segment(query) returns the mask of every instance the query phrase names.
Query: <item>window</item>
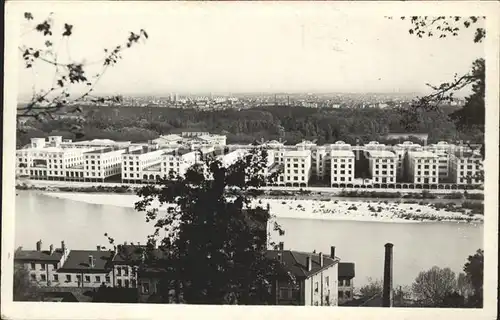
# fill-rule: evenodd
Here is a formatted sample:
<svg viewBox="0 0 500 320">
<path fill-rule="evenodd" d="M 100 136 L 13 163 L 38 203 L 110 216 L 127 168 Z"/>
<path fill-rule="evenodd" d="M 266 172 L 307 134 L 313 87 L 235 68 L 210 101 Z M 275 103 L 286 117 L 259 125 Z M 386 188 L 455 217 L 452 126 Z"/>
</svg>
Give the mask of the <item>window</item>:
<svg viewBox="0 0 500 320">
<path fill-rule="evenodd" d="M 327 276 L 326 275 L 325 280 L 326 286 L 329 286 L 329 277 Z"/>
<path fill-rule="evenodd" d="M 144 282 L 143 281 L 141 288 L 142 286 L 142 293 L 145 294 L 149 294 L 149 289 L 150 291 L 149 284 L 150 283 Z"/>
<path fill-rule="evenodd" d="M 345 282 L 345 286 L 350 286 L 350 279 L 346 279 Z"/>
<path fill-rule="evenodd" d="M 96 283 L 100 283 L 101 281 L 101 280 L 100 276 L 95 276 L 95 281 Z"/>
<path fill-rule="evenodd" d="M 120 276 L 121 276 L 121 272 L 122 274 L 121 270 L 122 271 L 121 268 L 122 267 L 117 267 L 117 275 Z"/>
<path fill-rule="evenodd" d="M 319 290 L 319 286 L 318 282 L 315 282 L 315 292 L 318 292 Z"/>
<path fill-rule="evenodd" d="M 106 283 L 110 283 L 110 276 L 109 275 L 105 277 L 105 279 Z"/>
<path fill-rule="evenodd" d="M 53 281 L 55 282 L 59 282 L 59 278 L 57 274 L 54 274 L 53 277 Z"/>
<path fill-rule="evenodd" d="M 36 274 L 31 274 L 31 279 L 32 281 L 36 281 Z"/>
<path fill-rule="evenodd" d="M 351 292 L 350 291 L 346 291 L 345 293 L 345 297 L 348 298 L 350 298 L 350 294 Z"/>
<path fill-rule="evenodd" d="M 128 276 L 129 272 L 128 267 L 124 267 L 123 269 L 124 271 L 124 275 L 127 276 Z"/>
<path fill-rule="evenodd" d="M 46 281 L 46 275 L 45 274 L 41 274 L 40 277 L 41 277 L 41 281 Z"/>
<path fill-rule="evenodd" d="M 125 281 L 125 287 L 128 288 L 129 288 L 130 282 L 127 278 Z"/>
<path fill-rule="evenodd" d="M 57 268 L 57 263 L 54 263 L 53 265 L 53 269 L 56 270 Z"/>
<path fill-rule="evenodd" d="M 344 298 L 344 292 L 343 291 L 339 291 L 338 294 L 339 298 L 342 298 L 340 299 Z"/>
<path fill-rule="evenodd" d="M 85 276 L 85 282 L 90 282 L 91 281 L 91 277 L 89 276 Z"/>
<path fill-rule="evenodd" d="M 40 266 L 40 270 L 45 270 L 46 267 L 45 264 L 41 264 Z"/>
<path fill-rule="evenodd" d="M 120 279 L 118 279 L 117 282 L 118 287 L 121 287 L 122 285 L 122 280 Z"/>
<path fill-rule="evenodd" d="M 36 264 L 34 263 L 32 263 L 30 264 L 31 270 L 35 270 L 36 268 Z"/>
<path fill-rule="evenodd" d="M 66 282 L 71 282 L 72 280 L 71 279 L 71 275 L 66 275 Z"/>
</svg>

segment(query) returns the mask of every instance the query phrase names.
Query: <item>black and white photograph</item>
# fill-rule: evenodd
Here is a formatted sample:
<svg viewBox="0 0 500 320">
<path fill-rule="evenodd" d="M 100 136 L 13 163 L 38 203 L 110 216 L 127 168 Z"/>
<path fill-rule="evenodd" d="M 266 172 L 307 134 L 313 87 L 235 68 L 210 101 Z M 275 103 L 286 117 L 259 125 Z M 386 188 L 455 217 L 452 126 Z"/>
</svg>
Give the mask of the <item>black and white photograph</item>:
<svg viewBox="0 0 500 320">
<path fill-rule="evenodd" d="M 87 2 L 14 1 L 6 7 L 2 207 L 2 319 L 102 318 L 149 319 L 154 311 L 158 317 L 184 318 L 183 309 L 169 315 L 168 307 L 220 306 L 196 317 L 217 317 L 217 310 L 234 310 L 233 317 L 301 317 L 360 317 L 362 313 L 387 318 L 393 312 L 404 312 L 404 318 L 435 318 L 445 313 L 454 318 L 495 319 L 497 308 L 498 196 L 498 80 L 499 6 L 496 2 L 450 2 L 433 8 L 431 3 L 371 2 Z"/>
</svg>

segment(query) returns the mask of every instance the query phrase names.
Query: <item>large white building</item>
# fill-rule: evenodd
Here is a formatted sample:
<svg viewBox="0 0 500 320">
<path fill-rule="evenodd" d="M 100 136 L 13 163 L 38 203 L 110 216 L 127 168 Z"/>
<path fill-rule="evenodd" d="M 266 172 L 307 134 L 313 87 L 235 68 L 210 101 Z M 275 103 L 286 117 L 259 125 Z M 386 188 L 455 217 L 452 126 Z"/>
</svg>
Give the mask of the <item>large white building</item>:
<svg viewBox="0 0 500 320">
<path fill-rule="evenodd" d="M 481 184 L 484 182 L 481 174 L 483 171 L 483 163 L 481 155 L 479 153 L 470 151 L 456 151 L 450 155 L 450 174 L 451 182 L 458 184 Z"/>
<path fill-rule="evenodd" d="M 355 156 L 352 150 L 343 150 L 339 149 L 330 151 L 331 167 L 331 186 L 344 185 L 348 183 L 352 183 L 354 179 L 355 161 Z"/>
<path fill-rule="evenodd" d="M 31 139 L 30 147 L 16 150 L 16 175 L 23 177 L 28 177 L 31 179 L 54 180 L 83 180 L 84 176 L 83 166 L 85 153 L 93 150 L 95 148 L 62 148 L 60 145 L 61 140 L 56 137 L 49 140 L 47 145 L 45 138 L 35 138 Z"/>
<path fill-rule="evenodd" d="M 409 168 L 405 168 L 405 160 L 406 156 L 409 151 L 417 151 L 422 150 L 422 146 L 409 141 L 405 141 L 404 143 L 398 144 L 393 147 L 393 150 L 397 157 L 397 179 L 399 180 L 403 178 L 406 170 Z"/>
<path fill-rule="evenodd" d="M 121 168 L 122 166 L 121 177 L 122 181 L 131 183 L 150 182 L 155 181 L 162 176 L 156 172 L 159 171 L 162 157 L 166 150 L 158 149 L 157 144 L 149 144 L 147 145 L 137 145 L 131 146 L 121 155 Z M 155 172 L 154 173 L 146 172 L 147 171 Z"/>
<path fill-rule="evenodd" d="M 439 182 L 438 161 L 439 157 L 435 154 L 431 152 L 427 151 L 408 151 L 408 175 L 411 183 L 420 184 L 436 184 Z"/>
<path fill-rule="evenodd" d="M 369 167 L 370 173 L 372 177 L 372 182 L 375 184 L 379 184 L 396 183 L 396 175 L 397 157 L 394 153 L 390 151 L 373 148 L 372 150 L 366 151 L 366 155 L 369 163 Z"/>
<path fill-rule="evenodd" d="M 161 167 L 161 172 L 163 177 L 168 177 L 171 172 L 180 176 L 183 177 L 189 168 L 193 166 L 197 161 L 199 157 L 198 152 L 184 149 L 177 149 L 175 150 L 170 150 L 165 153 L 162 158 Z"/>
<path fill-rule="evenodd" d="M 84 158 L 85 162 L 84 167 L 84 180 L 92 182 L 103 182 L 107 179 L 113 176 L 116 176 L 118 181 L 122 170 L 122 154 L 128 150 L 118 146 L 114 146 L 91 151 L 84 154 Z"/>
<path fill-rule="evenodd" d="M 311 150 L 285 150 L 283 157 L 284 172 L 283 173 L 285 185 L 296 186 L 306 186 L 309 184 L 309 180 L 311 176 Z"/>
</svg>

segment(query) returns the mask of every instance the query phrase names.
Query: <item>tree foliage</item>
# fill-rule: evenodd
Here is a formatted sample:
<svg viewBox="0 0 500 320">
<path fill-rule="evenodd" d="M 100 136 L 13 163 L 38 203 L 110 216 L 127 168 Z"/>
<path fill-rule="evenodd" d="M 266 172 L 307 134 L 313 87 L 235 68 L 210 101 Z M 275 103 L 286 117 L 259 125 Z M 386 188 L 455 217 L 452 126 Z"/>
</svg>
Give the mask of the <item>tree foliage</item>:
<svg viewBox="0 0 500 320">
<path fill-rule="evenodd" d="M 451 269 L 447 268 L 442 269 L 436 266 L 429 270 L 420 272 L 412 285 L 412 291 L 419 304 L 428 307 L 438 307 L 443 305 L 444 298 L 456 292 L 457 282 L 455 274 Z"/>
<path fill-rule="evenodd" d="M 22 265 L 14 265 L 13 284 L 13 301 L 40 301 L 41 297 L 39 292 L 36 286 L 31 282 L 29 278 L 29 274 L 26 270 Z"/>
<path fill-rule="evenodd" d="M 148 38 L 146 31 L 142 29 L 137 32 L 131 32 L 124 42 L 104 49 L 102 58 L 89 63 L 85 63 L 74 61 L 69 57 L 66 61 L 62 61 L 60 57 L 61 44 L 68 46 L 68 41 L 77 30 L 73 25 L 66 23 L 57 26 L 52 13 L 46 18 L 39 19 L 29 12 L 25 12 L 24 16 L 28 29 L 23 35 L 35 32 L 44 40 L 42 46 L 36 46 L 32 44 L 21 44 L 18 49 L 24 62 L 25 68 L 33 70 L 34 75 L 39 64 L 50 65 L 53 69 L 53 80 L 50 87 L 38 90 L 34 83 L 31 100 L 27 103 L 18 105 L 17 110 L 18 127 L 25 120 L 31 118 L 41 121 L 46 121 L 54 118 L 54 114 L 59 111 L 66 113 L 82 113 L 82 106 L 74 104 L 86 100 L 97 102 L 103 102 L 107 99 L 114 101 L 121 101 L 119 96 L 108 98 L 97 97 L 93 96 L 94 89 L 109 68 L 114 66 L 122 57 L 123 51 Z M 97 73 L 90 73 L 87 68 L 91 65 L 101 66 Z M 67 129 L 70 131 L 79 132 L 79 124 L 75 123 Z"/>
<path fill-rule="evenodd" d="M 275 175 L 267 177 L 263 171 L 266 165 L 267 152 L 260 148 L 255 148 L 251 152 L 228 167 L 224 167 L 220 161 L 212 157 L 208 157 L 188 170 L 184 177 L 171 173 L 169 179 L 141 188 L 138 194 L 142 199 L 136 203 L 136 209 L 145 212 L 147 221 L 154 222 L 154 232 L 147 238 L 151 246 L 156 244 L 165 252 L 168 263 L 165 263 L 166 275 L 162 285 L 164 292 L 174 291 L 176 297 L 174 301 L 180 303 L 205 304 L 259 304 L 271 302 L 272 280 L 278 276 L 293 282 L 293 278 L 283 271 L 278 261 L 267 259 L 266 254 L 269 242 L 267 226 L 271 218 L 268 208 L 263 207 L 252 195 L 252 191 L 258 190 L 269 179 L 276 179 Z M 227 189 L 231 189 L 231 197 L 227 193 Z M 275 230 L 280 228 L 275 224 Z"/>
<path fill-rule="evenodd" d="M 472 287 L 473 291 L 473 295 L 470 302 L 471 306 L 481 308 L 483 304 L 483 293 L 484 271 L 484 250 L 478 249 L 475 254 L 468 257 L 467 261 L 464 266 L 464 271 L 466 274 L 466 278 L 469 282 Z"/>
</svg>

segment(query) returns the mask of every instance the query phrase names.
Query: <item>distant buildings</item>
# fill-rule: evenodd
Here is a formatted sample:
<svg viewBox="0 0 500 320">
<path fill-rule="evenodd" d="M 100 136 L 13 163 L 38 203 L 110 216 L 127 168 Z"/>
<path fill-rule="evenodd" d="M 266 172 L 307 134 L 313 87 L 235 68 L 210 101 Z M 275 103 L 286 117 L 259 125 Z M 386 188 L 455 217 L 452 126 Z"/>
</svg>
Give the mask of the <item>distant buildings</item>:
<svg viewBox="0 0 500 320">
<path fill-rule="evenodd" d="M 407 141 L 394 145 L 387 145 L 372 141 L 364 145 L 351 146 L 340 140 L 333 144 L 319 145 L 312 141 L 303 141 L 295 145 L 286 145 L 280 141 L 269 141 L 259 146 L 267 149 L 268 157 L 266 166 L 262 169 L 262 173 L 277 173 L 277 179 L 273 185 L 280 186 L 303 187 L 318 185 L 345 188 L 454 188 L 461 186 L 481 184 L 482 160 L 475 146 L 458 145 L 442 142 L 432 145 L 424 146 Z M 47 140 L 43 138 L 32 138 L 30 145 L 16 151 L 16 176 L 32 179 L 70 181 L 100 182 L 147 183 L 154 182 L 161 178 L 167 178 L 172 173 L 183 176 L 192 165 L 210 156 L 218 158 L 226 167 L 242 158 L 254 145 L 238 146 L 226 145 L 226 137 L 205 132 L 184 132 L 179 135 L 172 134 L 144 143 L 117 142 L 105 139 L 79 142 L 64 140 L 57 136 L 50 136 Z"/>
</svg>

